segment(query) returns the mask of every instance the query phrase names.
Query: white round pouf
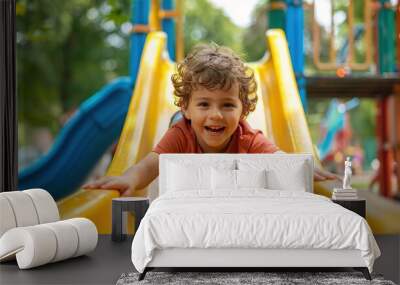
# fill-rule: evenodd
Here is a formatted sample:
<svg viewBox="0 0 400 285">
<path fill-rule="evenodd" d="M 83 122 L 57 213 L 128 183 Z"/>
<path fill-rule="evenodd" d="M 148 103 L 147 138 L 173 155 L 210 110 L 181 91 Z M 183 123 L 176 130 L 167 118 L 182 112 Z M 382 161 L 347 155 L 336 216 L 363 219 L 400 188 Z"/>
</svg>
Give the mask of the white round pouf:
<svg viewBox="0 0 400 285">
<path fill-rule="evenodd" d="M 91 220 L 84 218 L 72 218 L 74 219 L 65 220 L 64 222 L 68 223 L 75 227 L 78 234 L 79 241 L 78 242 L 78 248 L 74 256 L 74 257 L 85 254 L 95 249 L 97 245 L 98 239 L 98 234 L 97 229 L 95 225 Z"/>
<path fill-rule="evenodd" d="M 19 191 L 13 191 L 9 192 L 5 192 L 1 193 L 1 196 L 6 198 L 10 203 L 12 209 L 15 216 L 16 224 L 17 227 L 31 226 L 39 223 L 38 216 L 35 206 L 32 200 L 29 195 L 23 192 Z"/>
<path fill-rule="evenodd" d="M 10 229 L 14 228 L 17 226 L 14 213 L 10 203 L 7 198 L 3 197 L 5 196 L 0 195 L 0 238 L 6 232 Z"/>
<path fill-rule="evenodd" d="M 51 229 L 38 225 L 34 226 L 15 228 L 8 231 L 4 234 L 0 240 L 0 259 L 8 259 L 11 255 L 16 255 L 17 262 L 20 269 L 26 269 L 39 266 L 50 262 L 56 254 L 57 244 L 55 233 Z"/>
<path fill-rule="evenodd" d="M 72 225 L 64 221 L 59 221 L 57 222 L 40 225 L 46 227 L 52 230 L 56 236 L 57 248 L 55 256 L 51 262 L 55 262 L 69 258 L 73 257 L 76 252 L 78 248 L 78 234 L 75 229 Z"/>
<path fill-rule="evenodd" d="M 39 220 L 39 224 L 49 223 L 52 222 L 59 221 L 60 217 L 59 216 L 59 212 L 55 201 L 51 195 L 46 191 L 42 189 L 29 189 L 22 192 L 29 195 L 33 202 L 37 212 Z"/>
<path fill-rule="evenodd" d="M 95 224 L 91 221 L 85 218 L 76 218 L 68 220 L 59 221 L 59 214 L 57 206 L 51 195 L 46 191 L 42 189 L 31 189 L 23 191 L 13 191 L 0 193 L 0 262 L 15 259 L 16 257 L 19 269 L 26 269 L 82 255 L 94 250 L 97 245 L 98 239 L 98 233 Z"/>
</svg>

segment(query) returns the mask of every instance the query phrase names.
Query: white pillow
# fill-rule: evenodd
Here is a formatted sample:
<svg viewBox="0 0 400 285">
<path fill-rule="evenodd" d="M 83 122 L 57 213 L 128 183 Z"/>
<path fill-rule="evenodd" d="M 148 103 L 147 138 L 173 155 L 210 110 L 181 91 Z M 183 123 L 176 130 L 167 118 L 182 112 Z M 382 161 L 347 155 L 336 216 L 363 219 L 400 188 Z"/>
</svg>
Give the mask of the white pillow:
<svg viewBox="0 0 400 285">
<path fill-rule="evenodd" d="M 267 188 L 273 190 L 305 191 L 306 191 L 309 186 L 309 177 L 310 168 L 306 160 L 301 160 L 289 157 L 277 157 L 270 159 L 266 158 L 264 159 L 240 159 L 238 162 L 238 168 L 241 170 L 255 170 L 266 169 Z"/>
<path fill-rule="evenodd" d="M 203 166 L 199 167 L 191 165 L 191 166 L 180 164 L 172 163 L 168 163 L 167 191 L 181 191 L 197 189 L 200 190 L 202 189 L 207 190 L 205 189 L 211 190 L 211 167 L 207 167 Z"/>
<path fill-rule="evenodd" d="M 200 187 L 207 188 L 207 191 L 213 191 L 211 186 L 211 167 L 219 169 L 236 169 L 236 159 L 230 155 L 226 154 L 215 156 L 215 154 L 160 154 L 159 177 L 159 186 L 158 191 L 160 196 L 170 191 L 177 191 L 171 188 L 178 186 L 178 189 L 185 189 L 188 183 L 184 183 L 178 180 L 184 179 L 182 173 L 177 176 L 170 165 L 175 164 L 180 165 L 186 168 L 201 167 L 210 168 L 209 175 L 205 175 L 205 183 L 200 183 Z M 193 189 L 192 185 L 193 183 L 189 181 L 190 190 L 197 190 L 199 188 Z M 182 184 L 184 185 L 175 185 L 176 183 Z M 201 188 L 201 192 L 207 192 L 202 189 Z"/>
<path fill-rule="evenodd" d="M 297 163 L 299 164 L 294 164 L 289 168 L 282 170 L 272 169 L 267 171 L 268 189 L 277 190 L 302 191 L 306 192 L 307 179 L 306 174 L 304 170 L 305 166 L 304 163 Z"/>
<path fill-rule="evenodd" d="M 218 169 L 212 168 L 212 186 L 213 190 L 224 189 L 236 190 L 242 188 L 267 188 L 267 181 L 266 170 L 240 170 Z"/>
<path fill-rule="evenodd" d="M 267 173 L 266 169 L 262 169 L 264 170 L 236 170 L 237 178 L 237 187 L 240 188 L 268 188 L 267 179 Z"/>
<path fill-rule="evenodd" d="M 217 169 L 213 167 L 212 170 L 212 188 L 213 190 L 224 189 L 235 190 L 237 189 L 236 176 L 236 170 L 226 169 Z"/>
</svg>

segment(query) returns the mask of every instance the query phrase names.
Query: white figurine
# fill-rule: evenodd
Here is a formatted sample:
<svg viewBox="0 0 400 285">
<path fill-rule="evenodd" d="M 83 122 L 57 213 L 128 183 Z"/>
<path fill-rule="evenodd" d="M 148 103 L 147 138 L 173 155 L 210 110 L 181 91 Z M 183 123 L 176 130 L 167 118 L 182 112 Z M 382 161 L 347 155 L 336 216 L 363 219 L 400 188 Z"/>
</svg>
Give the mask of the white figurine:
<svg viewBox="0 0 400 285">
<path fill-rule="evenodd" d="M 351 157 L 347 157 L 345 163 L 344 177 L 343 182 L 343 189 L 352 189 L 351 185 L 352 171 L 351 167 L 352 165 L 350 158 Z"/>
</svg>

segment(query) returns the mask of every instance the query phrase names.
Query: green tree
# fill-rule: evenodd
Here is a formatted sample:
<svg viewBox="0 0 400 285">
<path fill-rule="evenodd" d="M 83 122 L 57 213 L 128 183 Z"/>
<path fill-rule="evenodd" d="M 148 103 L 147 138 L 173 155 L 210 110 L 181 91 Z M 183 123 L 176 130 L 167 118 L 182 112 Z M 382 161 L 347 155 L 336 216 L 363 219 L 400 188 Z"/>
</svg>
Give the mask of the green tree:
<svg viewBox="0 0 400 285">
<path fill-rule="evenodd" d="M 64 113 L 78 105 L 111 79 L 128 73 L 129 36 L 121 31 L 121 23 L 128 21 L 129 17 L 129 0 L 120 0 L 118 6 L 115 1 L 97 0 L 76 0 L 62 1 L 40 0 L 33 1 L 23 0 L 17 0 L 16 6 L 17 36 L 17 80 L 19 125 L 27 128 L 40 126 L 49 127 L 55 132 L 60 128 L 58 118 Z"/>
<path fill-rule="evenodd" d="M 255 61 L 261 59 L 265 53 L 267 48 L 265 34 L 267 30 L 268 19 L 267 16 L 267 0 L 262 0 L 257 4 L 252 13 L 252 17 L 250 26 L 243 33 L 243 39 L 242 41 L 243 49 L 246 55 L 246 59 L 249 61 Z"/>
<path fill-rule="evenodd" d="M 227 46 L 239 53 L 242 53 L 241 44 L 241 29 L 234 24 L 224 13 L 222 9 L 214 7 L 213 5 L 206 0 L 199 0 L 195 1 L 184 1 L 184 31 L 185 55 L 197 44 L 214 42 L 220 45 Z"/>
</svg>

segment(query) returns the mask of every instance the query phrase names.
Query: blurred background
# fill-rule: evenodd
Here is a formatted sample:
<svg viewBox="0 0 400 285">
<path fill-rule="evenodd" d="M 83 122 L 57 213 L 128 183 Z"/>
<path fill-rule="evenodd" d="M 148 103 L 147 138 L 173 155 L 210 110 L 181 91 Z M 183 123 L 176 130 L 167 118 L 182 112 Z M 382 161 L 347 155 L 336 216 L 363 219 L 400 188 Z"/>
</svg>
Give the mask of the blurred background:
<svg viewBox="0 0 400 285">
<path fill-rule="evenodd" d="M 17 0 L 17 47 L 19 167 L 20 171 L 37 161 L 50 150 L 55 139 L 80 106 L 103 86 L 119 76 L 129 73 L 130 35 L 131 27 L 131 0 L 79 0 L 61 1 L 39 0 L 33 1 Z M 379 110 L 377 100 L 358 93 L 344 95 L 339 93 L 326 96 L 308 96 L 305 110 L 313 142 L 318 149 L 322 164 L 328 170 L 342 175 L 345 156 L 353 157 L 354 187 L 380 193 L 377 175 L 380 165 L 378 154 L 377 117 Z M 246 1 L 200 0 L 196 1 L 183 1 L 184 19 L 184 51 L 185 55 L 195 44 L 213 42 L 231 47 L 247 61 L 258 61 L 265 53 L 265 32 L 271 24 L 271 14 L 268 10 L 275 1 L 256 0 Z M 321 75 L 348 76 L 379 74 L 377 62 L 372 59 L 362 71 L 353 70 L 344 64 L 349 44 L 347 36 L 349 0 L 321 1 L 314 3 L 318 7 L 311 8 L 312 1 L 304 1 L 304 73 L 308 76 Z M 352 11 L 355 41 L 352 46 L 356 63 L 366 59 L 367 48 L 376 57 L 377 50 L 367 46 L 365 27 L 365 0 L 353 1 Z M 337 66 L 333 70 L 319 69 L 315 61 L 315 37 L 313 41 L 313 24 L 319 27 L 319 61 L 328 61 L 331 55 L 330 46 L 336 48 Z M 98 164 L 86 179 L 92 179 L 102 176 L 111 160 L 112 145 L 104 155 L 97 158 Z M 390 192 L 384 196 L 400 199 L 394 166 L 392 170 Z M 398 5 L 397 1 L 389 1 L 393 10 Z M 393 68 L 397 69 L 393 60 Z"/>
<path fill-rule="evenodd" d="M 159 140 L 178 111 L 171 101 L 172 87 L 169 79 L 176 65 L 196 44 L 213 42 L 231 48 L 254 68 L 259 85 L 260 103 L 248 122 L 262 130 L 286 152 L 312 152 L 317 165 L 343 176 L 345 157 L 351 157 L 353 171 L 352 186 L 358 190 L 359 197 L 366 200 L 366 217 L 383 253 L 376 263 L 376 270 L 395 282 L 399 282 L 400 214 L 400 75 L 400 4 L 398 0 L 195 0 L 34 0 L 16 0 L 16 14 L 18 137 L 18 189 L 45 188 L 57 201 L 61 218 L 87 217 L 95 223 L 100 234 L 109 234 L 111 230 L 111 199 L 120 195 L 115 191 L 85 191 L 80 188 L 83 183 L 107 175 L 120 175 L 125 169 L 145 156 Z M 314 183 L 314 193 L 331 197 L 334 185 L 328 183 Z M 275 32 L 273 37 L 266 37 L 266 30 L 279 28 L 285 32 L 285 36 Z M 139 196 L 146 196 L 152 193 L 151 187 L 134 192 Z M 279 63 L 287 68 L 284 72 L 278 68 Z M 277 82 L 285 82 L 285 87 L 279 88 Z M 152 31 L 164 31 L 165 35 Z M 152 184 L 157 189 L 157 181 Z"/>
</svg>

